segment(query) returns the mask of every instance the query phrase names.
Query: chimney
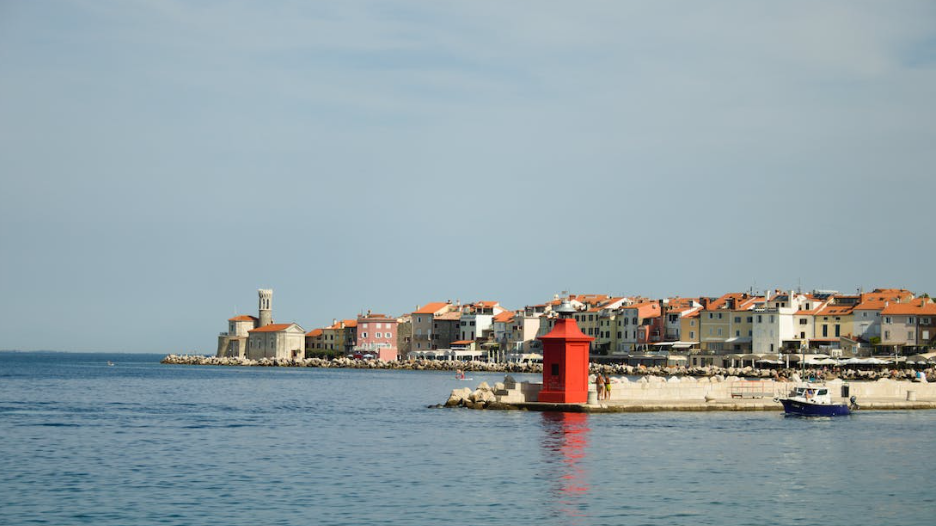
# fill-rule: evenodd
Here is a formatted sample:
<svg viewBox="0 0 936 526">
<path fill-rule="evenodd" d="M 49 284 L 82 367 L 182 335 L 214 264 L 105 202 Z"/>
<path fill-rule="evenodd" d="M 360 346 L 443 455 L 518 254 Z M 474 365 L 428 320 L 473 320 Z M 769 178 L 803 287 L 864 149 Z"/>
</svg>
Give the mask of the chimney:
<svg viewBox="0 0 936 526">
<path fill-rule="evenodd" d="M 709 301 L 710 300 L 706 297 L 700 297 L 699 300 L 700 306 L 701 304 L 702 309 L 707 309 Z"/>
</svg>

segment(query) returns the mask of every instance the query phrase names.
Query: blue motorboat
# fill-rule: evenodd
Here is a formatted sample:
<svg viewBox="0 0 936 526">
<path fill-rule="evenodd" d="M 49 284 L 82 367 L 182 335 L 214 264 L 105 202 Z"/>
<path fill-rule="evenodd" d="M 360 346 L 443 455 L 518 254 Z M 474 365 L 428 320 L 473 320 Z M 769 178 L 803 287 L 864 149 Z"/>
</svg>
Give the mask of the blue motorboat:
<svg viewBox="0 0 936 526">
<path fill-rule="evenodd" d="M 786 414 L 802 416 L 821 416 L 825 417 L 850 415 L 853 410 L 858 408 L 855 396 L 851 397 L 849 403 L 833 403 L 828 387 L 821 385 L 808 384 L 804 386 L 797 386 L 785 397 L 779 397 L 774 400 L 782 403 Z"/>
</svg>

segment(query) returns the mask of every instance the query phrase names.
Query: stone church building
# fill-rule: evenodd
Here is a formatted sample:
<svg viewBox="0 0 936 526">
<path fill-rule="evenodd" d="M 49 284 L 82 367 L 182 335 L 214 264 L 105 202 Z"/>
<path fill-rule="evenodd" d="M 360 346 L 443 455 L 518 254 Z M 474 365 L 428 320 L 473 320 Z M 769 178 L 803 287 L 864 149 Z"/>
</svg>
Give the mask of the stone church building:
<svg viewBox="0 0 936 526">
<path fill-rule="evenodd" d="M 289 359 L 303 358 L 305 351 L 305 331 L 296 323 L 274 324 L 272 317 L 272 290 L 268 289 L 258 289 L 259 300 L 258 317 L 243 315 L 236 316 L 228 320 L 228 331 L 219 334 L 217 356 L 243 358 L 258 360 L 262 358 Z"/>
</svg>

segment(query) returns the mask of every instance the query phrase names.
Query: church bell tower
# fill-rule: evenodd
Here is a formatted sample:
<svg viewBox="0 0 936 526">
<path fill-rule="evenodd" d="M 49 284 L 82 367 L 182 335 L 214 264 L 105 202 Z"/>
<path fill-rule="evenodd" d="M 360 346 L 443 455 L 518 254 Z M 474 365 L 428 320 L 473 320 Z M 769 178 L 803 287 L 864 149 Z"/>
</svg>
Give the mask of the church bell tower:
<svg viewBox="0 0 936 526">
<path fill-rule="evenodd" d="M 263 327 L 272 324 L 272 289 L 258 289 L 259 301 L 259 320 L 258 327 Z"/>
</svg>

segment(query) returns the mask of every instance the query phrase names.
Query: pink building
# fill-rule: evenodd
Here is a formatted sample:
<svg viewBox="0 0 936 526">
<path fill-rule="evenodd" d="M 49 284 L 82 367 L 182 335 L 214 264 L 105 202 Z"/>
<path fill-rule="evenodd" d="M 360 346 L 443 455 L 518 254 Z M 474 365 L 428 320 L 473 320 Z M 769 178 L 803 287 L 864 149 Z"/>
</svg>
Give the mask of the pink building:
<svg viewBox="0 0 936 526">
<path fill-rule="evenodd" d="M 393 361 L 398 359 L 397 334 L 397 319 L 380 314 L 373 314 L 369 313 L 365 316 L 358 316 L 357 321 L 357 343 L 354 349 L 356 353 L 371 354 L 382 361 Z"/>
</svg>

